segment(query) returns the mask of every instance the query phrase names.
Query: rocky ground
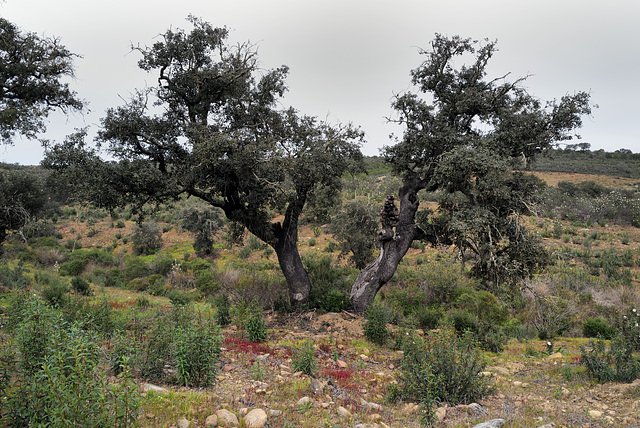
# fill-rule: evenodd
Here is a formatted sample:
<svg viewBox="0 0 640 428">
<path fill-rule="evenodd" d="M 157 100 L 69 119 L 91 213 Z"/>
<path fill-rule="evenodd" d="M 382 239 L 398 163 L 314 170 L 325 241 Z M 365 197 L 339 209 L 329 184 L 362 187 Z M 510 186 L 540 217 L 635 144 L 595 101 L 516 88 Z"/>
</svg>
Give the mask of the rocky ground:
<svg viewBox="0 0 640 428">
<path fill-rule="evenodd" d="M 396 382 L 395 372 L 403 353 L 391 349 L 372 345 L 363 338 L 361 318 L 344 312 L 319 315 L 311 313 L 283 318 L 269 317 L 270 335 L 268 343 L 256 346 L 239 339 L 233 326 L 224 331 L 225 340 L 216 387 L 197 389 L 168 387 L 164 389 L 146 385 L 146 402 L 142 417 L 142 425 L 148 427 L 179 427 L 230 426 L 259 427 L 419 427 L 419 406 L 415 403 L 391 403 L 385 398 L 390 386 Z M 493 395 L 468 405 L 448 405 L 444 402 L 437 411 L 438 427 L 470 427 L 496 419 L 504 419 L 504 427 L 625 427 L 640 426 L 640 381 L 630 384 L 595 384 L 586 378 L 579 363 L 580 347 L 584 339 L 558 339 L 551 350 L 541 340 L 522 343 L 513 340 L 502 354 L 487 354 L 488 365 L 483 375 L 492 377 L 495 387 Z M 292 352 L 303 340 L 312 340 L 318 367 L 314 379 L 292 369 Z"/>
</svg>

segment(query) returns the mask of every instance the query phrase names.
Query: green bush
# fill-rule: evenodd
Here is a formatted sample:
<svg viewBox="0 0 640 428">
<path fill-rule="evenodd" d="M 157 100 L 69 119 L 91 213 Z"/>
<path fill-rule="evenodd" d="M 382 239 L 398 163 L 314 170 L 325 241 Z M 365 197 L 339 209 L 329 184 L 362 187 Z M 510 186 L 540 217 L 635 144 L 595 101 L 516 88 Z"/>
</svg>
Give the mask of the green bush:
<svg viewBox="0 0 640 428">
<path fill-rule="evenodd" d="M 489 394 L 492 390 L 489 379 L 480 375 L 486 365 L 476 342 L 470 332 L 458 337 L 453 329 L 444 328 L 430 332 L 424 338 L 413 333 L 403 341 L 404 356 L 401 361 L 398 375 L 400 388 L 399 393 L 402 399 L 431 404 L 438 402 L 445 402 L 451 405 L 471 403 Z"/>
<path fill-rule="evenodd" d="M 60 307 L 64 306 L 69 288 L 62 280 L 56 278 L 50 282 L 42 288 L 41 293 L 42 297 L 53 307 Z"/>
<path fill-rule="evenodd" d="M 136 224 L 132 236 L 132 240 L 134 252 L 139 255 L 141 254 L 148 255 L 153 254 L 159 250 L 162 246 L 162 231 L 158 225 L 158 224 L 152 221 L 147 221 L 141 224 Z"/>
<path fill-rule="evenodd" d="M 600 339 L 594 340 L 590 340 L 589 344 L 581 347 L 581 359 L 586 368 L 589 375 L 593 378 L 600 382 L 605 382 L 612 381 L 629 383 L 636 379 L 640 373 L 640 363 L 633 354 L 633 349 L 629 347 L 623 335 L 619 334 L 612 339 L 608 350 L 604 340 Z"/>
<path fill-rule="evenodd" d="M 301 344 L 293 349 L 292 367 L 295 372 L 301 372 L 309 376 L 313 377 L 317 369 L 317 362 L 314 353 L 314 349 L 313 342 L 309 340 L 304 340 Z"/>
<path fill-rule="evenodd" d="M 440 321 L 444 318 L 444 314 L 441 308 L 427 308 L 422 306 L 416 309 L 416 317 L 420 328 L 426 331 L 437 328 L 440 323 Z"/>
<path fill-rule="evenodd" d="M 206 295 L 213 295 L 219 291 L 220 287 L 217 277 L 216 273 L 210 270 L 204 270 L 199 274 L 195 280 L 195 285 L 196 289 Z"/>
<path fill-rule="evenodd" d="M 61 264 L 58 272 L 62 276 L 77 276 L 81 275 L 85 268 L 89 260 L 78 258 L 78 259 L 72 260 Z"/>
<path fill-rule="evenodd" d="M 268 337 L 267 328 L 265 320 L 261 309 L 258 305 L 256 300 L 253 300 L 248 309 L 248 314 L 246 324 L 247 337 L 249 341 L 261 343 L 266 341 Z"/>
<path fill-rule="evenodd" d="M 377 303 L 373 303 L 366 309 L 365 316 L 366 320 L 363 326 L 364 335 L 370 342 L 380 345 L 385 345 L 389 337 L 389 333 L 387 329 L 388 315 L 386 308 Z"/>
<path fill-rule="evenodd" d="M 351 271 L 346 268 L 333 266 L 333 259 L 329 256 L 319 257 L 311 255 L 305 255 L 303 261 L 309 278 L 313 286 L 310 292 L 309 301 L 310 306 L 324 312 L 338 312 L 350 308 L 350 302 L 349 298 L 350 288 L 352 282 L 350 276 Z"/>
<path fill-rule="evenodd" d="M 231 323 L 230 306 L 230 301 L 227 295 L 223 293 L 218 295 L 214 300 L 214 304 L 216 308 L 216 319 L 217 323 L 221 326 L 226 326 Z"/>
<path fill-rule="evenodd" d="M 126 283 L 136 278 L 141 278 L 150 275 L 150 270 L 145 262 L 141 258 L 135 257 L 130 257 L 125 260 L 124 264 L 123 275 L 123 279 Z"/>
<path fill-rule="evenodd" d="M 77 293 L 82 295 L 87 296 L 91 295 L 92 293 L 90 285 L 87 281 L 80 277 L 76 276 L 71 281 L 71 288 Z"/>
<path fill-rule="evenodd" d="M 608 325 L 605 319 L 599 318 L 589 318 L 584 321 L 583 326 L 583 336 L 589 338 L 594 338 L 611 339 L 615 333 L 615 329 Z"/>
</svg>

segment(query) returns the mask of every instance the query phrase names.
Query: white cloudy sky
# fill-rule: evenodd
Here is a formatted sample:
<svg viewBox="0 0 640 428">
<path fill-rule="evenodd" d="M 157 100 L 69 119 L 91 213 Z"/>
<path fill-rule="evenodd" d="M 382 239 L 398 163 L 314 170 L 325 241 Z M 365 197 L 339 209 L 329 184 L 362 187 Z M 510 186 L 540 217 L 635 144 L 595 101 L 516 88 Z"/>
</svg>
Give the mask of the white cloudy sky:
<svg viewBox="0 0 640 428">
<path fill-rule="evenodd" d="M 593 102 L 600 106 L 586 119 L 580 135 L 596 149 L 615 150 L 623 147 L 639 153 L 640 143 L 636 128 L 640 111 L 640 3 L 636 0 L 597 1 L 571 0 L 322 0 L 153 0 L 4 0 L 0 5 L 0 15 L 25 29 L 42 35 L 59 37 L 70 50 L 82 56 L 76 62 L 76 80 L 71 84 L 81 97 L 89 101 L 90 113 L 68 117 L 51 115 L 47 138 L 60 141 L 76 127 L 89 126 L 94 133 L 106 109 L 121 104 L 134 89 L 155 84 L 155 77 L 137 70 L 138 55 L 129 51 L 131 43 L 150 45 L 156 36 L 170 27 L 191 29 L 185 18 L 191 13 L 214 25 L 229 27 L 232 41 L 250 41 L 258 44 L 261 64 L 265 69 L 287 64 L 290 68 L 289 89 L 283 104 L 292 105 L 304 113 L 342 122 L 352 122 L 362 127 L 368 137 L 362 152 L 369 155 L 378 154 L 378 149 L 389 142 L 388 134 L 400 131 L 384 119 L 391 114 L 390 102 L 394 94 L 409 89 L 409 71 L 420 64 L 419 48 L 427 48 L 435 33 L 480 39 L 497 39 L 499 51 L 492 61 L 490 70 L 494 77 L 511 71 L 513 78 L 532 74 L 525 84 L 530 92 L 544 100 L 550 100 L 582 90 L 591 91 Z M 17 141 L 13 147 L 0 147 L 0 162 L 38 164 L 43 154 L 37 143 Z"/>
</svg>

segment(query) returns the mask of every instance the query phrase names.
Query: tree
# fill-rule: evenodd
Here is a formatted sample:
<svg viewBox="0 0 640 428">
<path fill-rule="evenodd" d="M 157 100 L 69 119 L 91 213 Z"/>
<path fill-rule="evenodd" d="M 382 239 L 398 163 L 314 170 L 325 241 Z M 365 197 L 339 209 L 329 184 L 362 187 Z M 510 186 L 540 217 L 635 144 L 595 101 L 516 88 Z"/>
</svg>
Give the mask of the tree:
<svg viewBox="0 0 640 428">
<path fill-rule="evenodd" d="M 299 115 L 293 108 L 279 109 L 278 104 L 286 89 L 285 78 L 289 70 L 285 66 L 272 70 L 263 70 L 259 67 L 255 49 L 247 43 L 232 47 L 225 43 L 229 32 L 223 28 L 216 28 L 194 17 L 188 17 L 194 28 L 191 32 L 169 30 L 151 47 L 133 47 L 143 56 L 138 65 L 144 70 L 158 73 L 158 85 L 138 92 L 126 105 L 108 110 L 97 139 L 118 162 L 102 162 L 96 153 L 76 138 L 48 151 L 44 164 L 76 177 L 76 182 L 92 178 L 87 193 L 95 203 L 111 206 L 132 202 L 142 205 L 174 198 L 181 194 L 198 197 L 212 206 L 220 208 L 229 220 L 240 224 L 274 249 L 288 285 L 290 301 L 297 304 L 308 301 L 310 283 L 297 249 L 299 218 L 309 196 L 320 187 L 340 189 L 342 174 L 357 169 L 362 157 L 359 147 L 364 134 L 351 125 L 333 126 L 311 117 Z M 276 220 L 274 216 L 278 212 L 284 214 Z"/>
<path fill-rule="evenodd" d="M 543 259 L 544 252 L 519 221 L 519 215 L 527 213 L 534 199 L 539 183 L 529 175 L 518 172 L 556 143 L 573 139 L 573 129 L 580 127 L 582 115 L 590 113 L 589 94 L 581 92 L 546 103 L 527 93 L 522 84 L 526 77 L 510 82 L 506 79 L 509 74 L 490 80 L 486 79 L 486 66 L 496 51 L 496 43 L 436 35 L 430 50 L 421 52 L 427 59 L 410 74 L 418 93 L 409 92 L 398 95 L 392 104 L 398 115 L 394 120 L 404 126 L 402 139 L 383 149 L 383 156 L 403 182 L 398 192 L 399 210 L 393 197 L 387 200 L 382 218 L 382 230 L 378 234 L 381 250 L 377 259 L 360 273 L 352 288 L 351 301 L 356 312 L 363 312 L 379 290 L 392 276 L 414 239 L 421 239 L 433 243 L 455 244 L 462 253 L 473 261 L 473 269 L 476 274 L 488 280 L 487 285 L 496 287 L 499 280 L 512 283 L 519 277 L 529 275 Z M 419 210 L 420 202 L 418 196 L 419 191 L 437 192 L 439 203 L 438 211 Z M 455 65 L 470 58 L 469 64 Z"/>
<path fill-rule="evenodd" d="M 18 169 L 12 170 L 0 170 L 0 256 L 3 252 L 1 248 L 9 230 L 19 230 L 26 226 L 32 218 L 43 210 L 47 201 L 42 183 L 36 175 L 26 170 Z"/>
<path fill-rule="evenodd" d="M 59 109 L 65 112 L 69 110 L 82 110 L 84 105 L 70 89 L 68 84 L 61 81 L 64 77 L 73 77 L 72 59 L 76 56 L 64 47 L 57 38 L 41 38 L 33 33 L 24 33 L 14 24 L 0 17 L 0 141 L 9 145 L 16 133 L 32 139 L 40 132 L 46 130 L 45 119 L 52 110 Z"/>
</svg>

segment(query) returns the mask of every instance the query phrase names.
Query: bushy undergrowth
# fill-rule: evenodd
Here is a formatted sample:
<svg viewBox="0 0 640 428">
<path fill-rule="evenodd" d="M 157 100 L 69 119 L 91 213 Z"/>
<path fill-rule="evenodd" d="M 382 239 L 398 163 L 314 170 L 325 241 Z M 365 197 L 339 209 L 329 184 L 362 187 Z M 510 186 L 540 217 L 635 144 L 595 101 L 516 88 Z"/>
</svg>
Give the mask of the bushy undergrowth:
<svg viewBox="0 0 640 428">
<path fill-rule="evenodd" d="M 292 367 L 295 372 L 301 372 L 311 377 L 315 376 L 317 368 L 317 363 L 314 349 L 313 342 L 309 340 L 305 340 L 293 349 Z"/>
<path fill-rule="evenodd" d="M 9 330 L 15 333 L 15 342 L 4 341 L 1 354 L 3 366 L 1 386 L 3 399 L 0 403 L 0 415 L 8 426 L 45 426 L 60 427 L 64 426 L 127 427 L 139 425 L 137 413 L 140 403 L 136 385 L 132 382 L 129 369 L 125 362 L 122 375 L 117 383 L 108 384 L 104 372 L 99 368 L 100 348 L 96 332 L 82 323 L 65 321 L 61 313 L 48 305 L 36 295 L 22 295 L 20 299 L 14 300 L 9 308 L 11 321 Z"/>
<path fill-rule="evenodd" d="M 459 336 L 451 329 L 444 328 L 430 333 L 423 337 L 410 333 L 403 341 L 404 356 L 400 364 L 398 376 L 399 380 L 399 387 L 395 392 L 396 398 L 422 403 L 425 419 L 432 420 L 436 403 L 465 404 L 475 401 L 489 394 L 493 390 L 488 378 L 480 375 L 486 364 L 476 342 L 470 332 Z"/>
<path fill-rule="evenodd" d="M 380 345 L 384 345 L 387 343 L 389 336 L 389 332 L 387 328 L 387 325 L 389 317 L 387 311 L 387 309 L 380 304 L 374 302 L 374 303 L 367 308 L 365 315 L 366 320 L 363 326 L 363 331 L 366 338 L 373 343 Z"/>
<path fill-rule="evenodd" d="M 116 340 L 113 368 L 117 373 L 121 370 L 124 359 L 128 359 L 132 371 L 143 377 L 190 386 L 207 386 L 214 383 L 220 349 L 221 338 L 218 326 L 210 315 L 198 312 L 190 305 L 174 306 L 171 312 L 158 310 L 150 317 L 136 318 L 132 328 Z M 175 373 L 165 370 L 166 365 L 175 366 Z"/>
<path fill-rule="evenodd" d="M 333 259 L 329 256 L 318 257 L 316 256 L 305 256 L 303 259 L 310 281 L 313 285 L 309 298 L 309 306 L 325 312 L 337 312 L 348 309 L 350 305 L 349 295 L 352 282 L 351 274 L 352 270 L 344 267 L 334 266 Z"/>
</svg>

